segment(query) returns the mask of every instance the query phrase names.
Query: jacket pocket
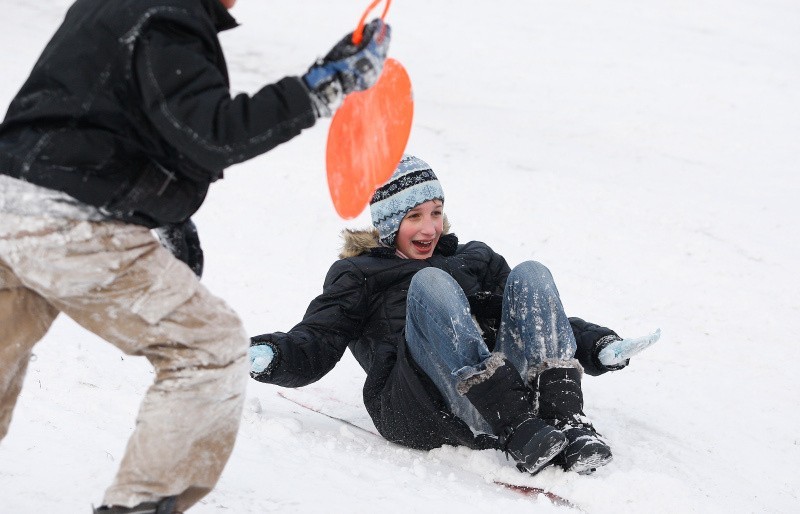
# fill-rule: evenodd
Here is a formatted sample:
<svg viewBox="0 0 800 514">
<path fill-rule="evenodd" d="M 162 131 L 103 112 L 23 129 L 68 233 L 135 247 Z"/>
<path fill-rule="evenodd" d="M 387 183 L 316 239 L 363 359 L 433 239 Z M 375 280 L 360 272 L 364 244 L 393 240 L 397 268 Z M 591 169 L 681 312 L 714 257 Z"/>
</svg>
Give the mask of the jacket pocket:
<svg viewBox="0 0 800 514">
<path fill-rule="evenodd" d="M 172 171 L 151 160 L 137 178 L 118 195 L 102 208 L 114 217 L 126 221 L 131 221 L 153 227 L 182 222 L 189 218 L 203 204 L 210 183 L 194 181 Z"/>
</svg>

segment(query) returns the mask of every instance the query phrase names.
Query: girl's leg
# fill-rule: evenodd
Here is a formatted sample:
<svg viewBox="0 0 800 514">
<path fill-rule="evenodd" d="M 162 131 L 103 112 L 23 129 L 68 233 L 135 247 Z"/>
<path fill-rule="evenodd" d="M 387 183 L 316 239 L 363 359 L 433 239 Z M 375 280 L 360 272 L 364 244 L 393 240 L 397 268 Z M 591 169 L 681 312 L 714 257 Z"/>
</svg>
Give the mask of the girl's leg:
<svg viewBox="0 0 800 514">
<path fill-rule="evenodd" d="M 407 310 L 406 339 L 413 359 L 431 378 L 447 401 L 452 411 L 476 432 L 496 434 L 501 448 L 517 462 L 517 467 L 522 471 L 536 473 L 555 457 L 567 444 L 565 435 L 534 416 L 531 407 L 530 392 L 516 370 L 504 357 L 502 353 L 490 353 L 472 318 L 467 300 L 462 289 L 450 275 L 436 268 L 426 268 L 416 274 L 409 289 Z"/>
<path fill-rule="evenodd" d="M 582 369 L 574 356 L 577 347 L 571 327 L 560 300 L 559 294 L 549 270 L 540 263 L 528 261 L 519 265 L 510 273 L 506 286 L 501 324 L 496 351 L 504 351 L 534 392 L 534 407 L 538 416 L 565 433 L 569 444 L 556 460 L 565 470 L 588 474 L 612 459 L 610 448 L 598 435 L 583 413 L 583 396 L 581 386 Z"/>
<path fill-rule="evenodd" d="M 557 288 L 550 272 L 544 265 L 533 261 L 527 261 L 514 268 L 508 277 L 504 295 L 502 318 L 495 351 L 503 352 L 509 360 L 526 380 L 530 380 L 533 374 L 549 364 L 562 363 L 569 360 L 571 365 L 578 365 L 574 358 L 577 345 L 567 316 L 564 311 Z"/>
<path fill-rule="evenodd" d="M 470 377 L 482 372 L 492 365 L 493 359 L 471 316 L 468 302 L 461 287 L 448 273 L 436 268 L 425 268 L 415 275 L 409 288 L 407 305 L 406 338 L 409 350 L 414 361 L 435 383 L 453 412 L 477 432 L 492 433 L 491 428 L 467 398 L 458 391 L 458 386 Z"/>
</svg>

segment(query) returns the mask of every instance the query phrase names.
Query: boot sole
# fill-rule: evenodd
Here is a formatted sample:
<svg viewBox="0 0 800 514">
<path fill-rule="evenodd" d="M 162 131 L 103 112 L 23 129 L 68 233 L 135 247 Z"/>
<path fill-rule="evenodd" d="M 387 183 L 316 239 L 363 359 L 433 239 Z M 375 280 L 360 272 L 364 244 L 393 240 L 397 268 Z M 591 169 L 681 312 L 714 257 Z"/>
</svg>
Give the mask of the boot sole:
<svg viewBox="0 0 800 514">
<path fill-rule="evenodd" d="M 563 467 L 567 471 L 574 472 L 580 474 L 587 475 L 593 473 L 598 468 L 606 465 L 613 460 L 613 456 L 609 451 L 608 446 L 601 444 L 589 444 L 585 445 L 571 455 L 574 456 L 580 454 L 572 465 Z M 564 455 L 564 460 L 567 461 L 570 459 L 570 455 Z M 592 447 L 596 448 L 592 452 Z"/>
</svg>

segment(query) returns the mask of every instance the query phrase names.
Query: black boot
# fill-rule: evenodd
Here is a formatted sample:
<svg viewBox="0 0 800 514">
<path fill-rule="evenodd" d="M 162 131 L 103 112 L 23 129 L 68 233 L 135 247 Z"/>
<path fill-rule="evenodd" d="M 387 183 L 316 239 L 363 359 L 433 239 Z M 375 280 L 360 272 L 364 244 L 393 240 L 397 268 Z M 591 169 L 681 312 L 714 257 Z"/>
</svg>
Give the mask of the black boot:
<svg viewBox="0 0 800 514">
<path fill-rule="evenodd" d="M 532 409 L 530 391 L 515 368 L 504 359 L 491 359 L 485 371 L 468 378 L 460 388 L 492 428 L 506 454 L 514 458 L 520 471 L 535 474 L 551 461 L 568 444 L 563 434 L 534 415 Z"/>
<path fill-rule="evenodd" d="M 583 396 L 580 383 L 581 371 L 575 367 L 551 367 L 540 372 L 531 383 L 539 416 L 563 432 L 567 437 L 568 445 L 555 461 L 567 471 L 572 471 L 582 474 L 593 473 L 597 468 L 609 463 L 612 459 L 611 449 L 599 436 L 583 412 Z"/>
<path fill-rule="evenodd" d="M 179 514 L 175 509 L 177 501 L 177 496 L 173 496 L 164 498 L 158 502 L 144 502 L 135 507 L 107 506 L 102 506 L 93 510 L 93 514 Z"/>
</svg>

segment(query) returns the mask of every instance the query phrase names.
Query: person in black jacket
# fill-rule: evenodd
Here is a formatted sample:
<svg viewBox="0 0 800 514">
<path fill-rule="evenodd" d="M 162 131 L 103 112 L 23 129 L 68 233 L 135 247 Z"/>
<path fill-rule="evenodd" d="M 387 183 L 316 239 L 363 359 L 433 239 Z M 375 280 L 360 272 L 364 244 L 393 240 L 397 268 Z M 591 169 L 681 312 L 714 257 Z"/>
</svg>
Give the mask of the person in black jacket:
<svg viewBox="0 0 800 514">
<path fill-rule="evenodd" d="M 250 95 L 231 96 L 227 69 L 217 33 L 237 26 L 228 10 L 235 0 L 77 0 L 44 50 L 0 123 L 0 439 L 6 435 L 33 347 L 61 311 L 129 354 L 146 356 L 155 368 L 155 382 L 144 398 L 135 429 L 115 479 L 96 512 L 183 512 L 212 489 L 228 458 L 236 436 L 247 378 L 247 339 L 237 315 L 198 282 L 203 260 L 191 215 L 201 206 L 210 184 L 222 177 L 225 168 L 271 150 L 335 111 L 347 94 L 369 88 L 380 76 L 390 40 L 390 28 L 377 19 L 365 26 L 362 43 L 354 45 L 349 34 L 301 77 L 289 76 Z M 175 256 L 157 242 L 150 229 L 156 228 Z"/>
<path fill-rule="evenodd" d="M 311 302 L 302 321 L 287 333 L 277 332 L 252 337 L 250 352 L 251 376 L 258 381 L 297 388 L 315 382 L 332 369 L 348 347 L 367 374 L 363 390 L 364 403 L 378 431 L 390 441 L 419 449 L 431 449 L 445 444 L 501 449 L 513 457 L 521 471 L 535 473 L 553 460 L 570 472 L 589 473 L 612 460 L 610 449 L 583 414 L 582 371 L 595 376 L 625 367 L 629 357 L 659 337 L 623 340 L 614 331 L 576 318 L 567 318 L 550 271 L 540 263 L 529 261 L 511 269 L 502 256 L 477 240 L 461 245 L 449 228 L 443 213 L 444 196 L 440 183 L 429 165 L 414 156 L 404 156 L 389 181 L 375 191 L 370 206 L 374 228 L 368 231 L 345 231 L 345 248 L 326 276 L 322 293 Z"/>
</svg>

